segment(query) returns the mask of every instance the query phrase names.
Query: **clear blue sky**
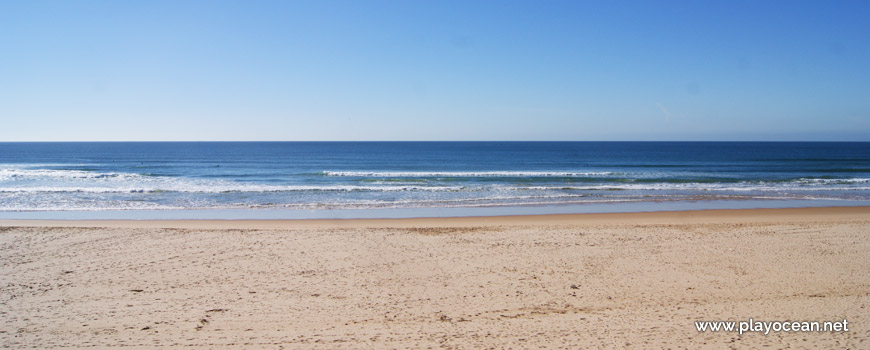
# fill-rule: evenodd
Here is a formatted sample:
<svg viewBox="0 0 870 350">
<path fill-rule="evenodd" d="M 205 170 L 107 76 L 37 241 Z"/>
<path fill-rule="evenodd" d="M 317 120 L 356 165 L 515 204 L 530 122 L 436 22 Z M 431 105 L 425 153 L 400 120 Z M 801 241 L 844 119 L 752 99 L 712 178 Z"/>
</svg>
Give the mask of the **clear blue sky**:
<svg viewBox="0 0 870 350">
<path fill-rule="evenodd" d="M 0 1 L 0 141 L 127 140 L 870 140 L 870 1 L 633 1 L 384 1 Z"/>
</svg>

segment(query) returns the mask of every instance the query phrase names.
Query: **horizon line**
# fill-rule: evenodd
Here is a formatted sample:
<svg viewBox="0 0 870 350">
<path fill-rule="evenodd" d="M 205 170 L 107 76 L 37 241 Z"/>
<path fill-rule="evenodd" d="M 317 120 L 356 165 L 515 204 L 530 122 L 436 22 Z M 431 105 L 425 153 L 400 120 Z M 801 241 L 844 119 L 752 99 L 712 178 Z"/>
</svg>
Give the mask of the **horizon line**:
<svg viewBox="0 0 870 350">
<path fill-rule="evenodd" d="M 862 140 L 70 140 L 52 141 L 38 140 L 36 141 L 0 141 L 0 143 L 255 143 L 259 142 L 266 143 L 296 142 L 301 143 L 305 142 L 316 143 L 376 142 L 384 143 L 391 142 L 399 143 L 416 142 L 512 142 L 518 143 L 527 142 L 683 142 L 702 143 L 706 142 L 710 143 L 717 142 L 759 142 L 776 143 L 799 142 L 835 142 L 868 143 L 870 140 L 860 141 Z"/>
</svg>

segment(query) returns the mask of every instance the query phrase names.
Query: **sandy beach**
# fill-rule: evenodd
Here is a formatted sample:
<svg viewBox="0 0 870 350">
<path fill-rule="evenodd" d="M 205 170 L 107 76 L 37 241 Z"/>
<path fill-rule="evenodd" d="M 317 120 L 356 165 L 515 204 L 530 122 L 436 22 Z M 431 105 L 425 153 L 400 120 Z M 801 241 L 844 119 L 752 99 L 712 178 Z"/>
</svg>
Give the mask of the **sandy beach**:
<svg viewBox="0 0 870 350">
<path fill-rule="evenodd" d="M 342 348 L 764 348 L 870 348 L 870 207 L 779 209 L 424 219 L 257 221 L 0 221 L 0 276 L 0 346 L 7 348 Z M 698 332 L 694 321 L 739 321 L 751 319 L 766 321 L 848 321 L 849 332 L 773 333 Z"/>
</svg>

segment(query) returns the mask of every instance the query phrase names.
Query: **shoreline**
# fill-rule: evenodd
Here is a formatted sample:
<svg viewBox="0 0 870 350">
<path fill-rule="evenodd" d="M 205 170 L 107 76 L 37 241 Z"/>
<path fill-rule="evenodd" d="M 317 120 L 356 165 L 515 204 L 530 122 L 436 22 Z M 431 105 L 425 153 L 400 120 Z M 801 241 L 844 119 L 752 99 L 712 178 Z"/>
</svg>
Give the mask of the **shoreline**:
<svg viewBox="0 0 870 350">
<path fill-rule="evenodd" d="M 770 221 L 795 220 L 799 222 L 805 221 L 838 219 L 843 216 L 862 215 L 870 215 L 870 206 L 844 206 L 838 207 L 763 208 L 747 209 L 710 209 L 667 211 L 597 213 L 508 215 L 488 216 L 388 218 L 283 219 L 165 219 L 147 219 L 143 220 L 129 219 L 90 219 L 86 220 L 68 219 L 0 219 L 0 226 L 19 227 L 139 227 L 166 228 L 250 228 L 254 229 L 316 227 L 347 227 L 351 226 L 368 227 L 395 226 L 405 227 L 416 226 L 430 227 L 439 226 L 462 226 L 472 224 L 486 226 L 543 224 L 598 224 L 611 223 L 615 220 L 629 224 L 645 224 L 668 223 L 678 220 L 682 223 L 717 223 L 732 222 L 740 217 L 752 218 Z"/>
<path fill-rule="evenodd" d="M 535 215 L 625 213 L 685 211 L 728 209 L 762 209 L 870 206 L 870 200 L 800 200 L 796 199 L 782 200 L 766 199 L 762 200 L 743 199 L 737 200 L 659 201 L 624 202 L 521 206 L 439 207 L 427 207 L 347 209 L 235 208 L 190 209 L 112 210 L 26 211 L 0 211 L 0 221 L 5 220 L 273 220 L 340 219 L 385 219 L 518 216 Z"/>
</svg>

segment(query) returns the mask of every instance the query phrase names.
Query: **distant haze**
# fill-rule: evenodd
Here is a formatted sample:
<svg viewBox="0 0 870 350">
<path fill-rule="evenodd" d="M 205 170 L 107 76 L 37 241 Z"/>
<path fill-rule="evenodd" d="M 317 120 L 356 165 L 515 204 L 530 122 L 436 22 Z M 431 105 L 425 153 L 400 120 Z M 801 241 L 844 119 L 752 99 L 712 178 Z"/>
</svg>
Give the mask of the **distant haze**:
<svg viewBox="0 0 870 350">
<path fill-rule="evenodd" d="M 726 1 L 639 1 L 635 2 L 535 1 L 0 1 L 0 141 L 177 140 L 793 140 L 870 141 L 870 1 Z"/>
</svg>

